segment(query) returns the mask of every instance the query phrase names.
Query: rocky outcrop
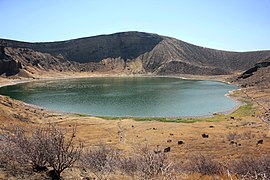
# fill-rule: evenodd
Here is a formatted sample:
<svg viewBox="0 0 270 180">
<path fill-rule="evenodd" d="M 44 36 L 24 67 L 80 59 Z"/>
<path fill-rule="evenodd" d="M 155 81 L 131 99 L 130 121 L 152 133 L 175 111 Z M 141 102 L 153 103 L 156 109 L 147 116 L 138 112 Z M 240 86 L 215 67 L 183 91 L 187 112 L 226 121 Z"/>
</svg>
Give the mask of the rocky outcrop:
<svg viewBox="0 0 270 180">
<path fill-rule="evenodd" d="M 5 74 L 7 76 L 15 75 L 15 74 L 19 73 L 20 69 L 20 63 L 19 65 L 16 61 L 12 60 L 3 59 L 1 60 L 0 61 L 0 75 Z"/>
<path fill-rule="evenodd" d="M 5 49 L 4 47 L 0 47 L 0 75 L 5 74 L 7 76 L 15 75 L 15 74 L 19 73 L 21 67 L 21 63 L 11 58 L 5 54 Z"/>
<path fill-rule="evenodd" d="M 109 71 L 110 70 L 114 70 L 119 71 L 121 72 L 122 70 L 123 72 L 126 67 L 126 65 L 125 60 L 120 57 L 118 58 L 107 58 L 102 60 L 101 63 L 103 65 L 107 67 Z"/>
<path fill-rule="evenodd" d="M 263 62 L 257 63 L 254 65 L 255 66 L 251 68 L 244 72 L 239 78 L 240 80 L 241 78 L 244 79 L 248 78 L 253 75 L 254 75 L 254 73 L 258 71 L 258 69 L 262 68 L 266 68 L 266 67 L 270 66 L 270 61 L 268 62 Z"/>
<path fill-rule="evenodd" d="M 239 76 L 233 81 L 235 81 L 243 87 L 249 87 L 254 86 L 259 87 L 263 89 L 270 89 L 270 58 L 267 58 L 260 62 L 255 64 L 253 67 L 247 70 Z"/>
</svg>

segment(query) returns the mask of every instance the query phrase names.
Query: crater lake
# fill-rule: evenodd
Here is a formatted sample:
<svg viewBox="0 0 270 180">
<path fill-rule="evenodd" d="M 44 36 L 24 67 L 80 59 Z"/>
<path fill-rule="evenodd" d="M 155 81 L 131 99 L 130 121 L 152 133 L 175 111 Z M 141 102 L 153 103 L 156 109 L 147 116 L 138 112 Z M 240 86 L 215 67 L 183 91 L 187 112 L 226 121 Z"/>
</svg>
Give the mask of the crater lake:
<svg viewBox="0 0 270 180">
<path fill-rule="evenodd" d="M 0 94 L 31 104 L 40 106 L 49 109 L 63 112 L 84 114 L 100 116 L 125 116 L 148 117 L 167 117 L 190 116 L 199 116 L 210 115 L 216 112 L 223 112 L 233 109 L 238 103 L 224 95 L 237 87 L 235 86 L 220 82 L 212 81 L 186 80 L 178 78 L 160 77 L 103 77 L 101 78 L 89 78 L 41 81 L 19 84 L 11 86 L 7 86 L 0 88 Z"/>
</svg>

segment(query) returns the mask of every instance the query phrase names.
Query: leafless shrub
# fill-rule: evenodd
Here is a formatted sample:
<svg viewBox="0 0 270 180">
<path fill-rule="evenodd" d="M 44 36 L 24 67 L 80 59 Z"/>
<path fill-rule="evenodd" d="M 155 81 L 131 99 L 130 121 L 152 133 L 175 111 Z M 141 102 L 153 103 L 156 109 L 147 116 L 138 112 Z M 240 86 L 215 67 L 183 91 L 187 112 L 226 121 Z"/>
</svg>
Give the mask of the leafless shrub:
<svg viewBox="0 0 270 180">
<path fill-rule="evenodd" d="M 67 139 L 67 134 L 62 130 L 58 128 L 54 125 L 53 124 L 49 124 L 46 128 L 38 132 L 36 135 L 41 144 L 41 146 L 44 150 L 45 158 L 49 165 L 53 168 L 55 177 L 53 178 L 58 179 L 60 179 L 60 174 L 66 169 L 73 166 L 76 161 L 79 160 L 83 147 L 81 143 L 77 146 L 75 146 L 74 140 L 76 132 L 76 126 L 73 127 L 73 130 Z"/>
<path fill-rule="evenodd" d="M 46 162 L 44 158 L 44 152 L 42 155 L 42 149 L 38 146 L 40 146 L 40 142 L 30 135 L 29 137 L 27 134 L 25 128 L 23 128 L 19 126 L 14 126 L 10 128 L 3 128 L 2 130 L 2 134 L 3 140 L 1 150 L 2 154 L 8 159 L 9 164 L 16 164 L 20 166 L 20 168 L 29 166 L 30 164 L 34 170 L 43 169 L 41 168 L 46 168 Z"/>
<path fill-rule="evenodd" d="M 63 130 L 59 129 L 53 124 L 49 124 L 48 126 L 36 128 L 33 132 L 27 132 L 25 128 L 19 126 L 15 126 L 10 128 L 2 128 L 2 136 L 4 140 L 0 149 L 3 154 L 8 160 L 9 164 L 19 164 L 20 167 L 27 167 L 30 165 L 34 171 L 42 171 L 47 170 L 47 166 L 51 166 L 55 175 L 54 179 L 60 179 L 60 173 L 67 168 L 72 167 L 76 160 L 78 160 L 82 150 L 82 146 L 76 147 L 73 142 L 76 132 L 76 128 L 74 128 L 70 138 L 67 137 Z"/>
<path fill-rule="evenodd" d="M 171 179 L 172 177 L 173 167 L 173 163 L 168 160 L 166 154 L 160 150 L 155 150 L 151 148 L 146 144 L 147 145 L 136 147 L 135 151 L 136 151 L 135 155 L 132 156 L 123 160 L 122 161 L 121 168 L 123 172 L 130 176 L 135 177 L 137 176 L 140 179 L 156 179 L 160 178 L 165 179 Z"/>
<path fill-rule="evenodd" d="M 107 145 L 101 143 L 97 148 L 93 149 L 89 149 L 86 153 L 82 154 L 81 160 L 80 161 L 82 166 L 85 168 L 89 169 L 91 173 L 92 173 L 99 179 L 107 179 L 108 176 L 116 171 L 118 165 L 119 159 L 119 151 Z"/>
<path fill-rule="evenodd" d="M 231 163 L 229 167 L 231 172 L 240 176 L 241 178 L 246 179 L 270 179 L 270 158 L 268 157 L 262 157 L 257 159 L 253 157 L 242 157 L 242 158 L 238 160 Z"/>
<path fill-rule="evenodd" d="M 3 151 L 0 151 L 0 168 L 4 168 L 5 169 L 7 167 L 8 161 L 6 157 L 6 156 L 3 155 Z M 2 142 L 1 145 L 3 145 Z"/>
<path fill-rule="evenodd" d="M 148 179 L 158 176 L 158 175 L 167 174 L 168 169 L 169 169 L 171 164 L 167 161 L 167 157 L 164 152 L 156 153 L 155 153 L 153 149 L 151 149 L 147 144 L 140 149 L 140 155 L 138 158 L 138 169 L 142 177 Z"/>
<path fill-rule="evenodd" d="M 197 155 L 190 159 L 189 163 L 187 163 L 186 167 L 185 167 L 188 172 L 197 173 L 199 173 L 203 175 L 219 175 L 223 173 L 224 171 L 224 169 L 220 163 L 214 160 L 208 156 L 201 155 Z"/>
<path fill-rule="evenodd" d="M 135 147 L 135 154 L 134 152 L 129 156 L 125 156 L 124 153 L 121 153 L 117 150 L 107 145 L 101 144 L 96 147 L 97 148 L 90 149 L 82 155 L 81 160 L 81 166 L 88 170 L 92 173 L 99 179 L 106 179 L 114 174 L 119 173 L 127 177 L 134 179 L 160 179 L 158 178 L 167 179 L 172 179 L 173 163 L 168 160 L 165 154 L 160 150 L 155 150 L 151 148 L 147 145 Z"/>
<path fill-rule="evenodd" d="M 238 138 L 238 134 L 235 132 L 229 132 L 227 136 L 227 140 L 229 141 L 236 140 Z"/>
<path fill-rule="evenodd" d="M 122 170 L 122 174 L 124 174 L 130 177 L 132 177 L 132 179 L 134 179 L 137 173 L 138 169 L 138 163 L 137 159 L 133 156 L 127 157 L 123 156 L 125 157 L 120 158 L 120 162 L 119 167 L 121 172 Z"/>
<path fill-rule="evenodd" d="M 19 152 L 15 145 L 13 144 L 12 144 L 7 141 L 2 141 L 1 144 L 0 153 L 1 155 L 0 160 L 1 168 L 8 172 L 8 174 L 13 175 L 11 176 L 16 176 L 24 174 L 26 170 L 26 164 L 24 163 L 27 163 L 23 157 L 20 151 Z"/>
<path fill-rule="evenodd" d="M 241 134 L 241 139 L 245 139 L 249 140 L 250 139 L 255 138 L 255 137 L 254 133 L 253 135 L 251 131 L 246 131 Z"/>
</svg>

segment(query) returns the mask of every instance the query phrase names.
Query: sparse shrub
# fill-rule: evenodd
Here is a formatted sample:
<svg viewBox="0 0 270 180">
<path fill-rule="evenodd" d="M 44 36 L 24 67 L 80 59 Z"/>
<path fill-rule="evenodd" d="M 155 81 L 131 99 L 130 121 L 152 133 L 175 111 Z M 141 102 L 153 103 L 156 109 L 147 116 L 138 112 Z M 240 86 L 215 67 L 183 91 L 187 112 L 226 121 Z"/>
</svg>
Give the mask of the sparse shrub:
<svg viewBox="0 0 270 180">
<path fill-rule="evenodd" d="M 241 136 L 242 139 L 247 139 L 248 140 L 256 137 L 255 136 L 254 133 L 253 135 L 251 131 L 246 131 L 242 133 Z"/>
<path fill-rule="evenodd" d="M 52 124 L 51 124 L 46 128 L 45 127 L 44 131 L 39 131 L 42 133 L 37 136 L 38 137 L 39 137 L 44 150 L 45 158 L 48 163 L 53 169 L 54 173 L 50 173 L 55 175 L 55 179 L 60 179 L 60 176 L 63 171 L 68 168 L 72 167 L 76 161 L 80 159 L 80 157 L 83 147 L 82 143 L 81 143 L 77 146 L 75 146 L 74 140 L 76 132 L 76 126 L 73 127 L 73 129 L 72 133 L 68 136 L 67 135 L 64 131 Z"/>
<path fill-rule="evenodd" d="M 168 160 L 166 154 L 160 150 L 157 150 L 150 148 L 147 144 L 143 146 L 137 146 L 135 149 L 135 154 L 124 161 L 122 161 L 122 171 L 123 171 L 128 175 L 135 176 L 135 175 L 140 179 L 156 179 L 160 178 L 164 179 L 171 179 L 173 170 L 174 170 L 173 163 Z"/>
<path fill-rule="evenodd" d="M 4 141 L 1 142 L 0 154 L 1 154 L 0 160 L 1 162 L 1 168 L 6 170 L 10 176 L 11 175 L 17 177 L 26 173 L 30 173 L 29 172 L 25 172 L 28 170 L 26 166 L 27 163 L 23 157 L 20 151 L 19 152 L 15 145 L 10 143 L 9 142 L 4 140 Z"/>
<path fill-rule="evenodd" d="M 27 132 L 27 129 L 19 126 L 14 126 L 10 128 L 2 128 L 1 136 L 3 137 L 3 141 L 0 150 L 7 160 L 9 164 L 15 166 L 17 165 L 20 169 L 24 168 L 26 170 L 30 165 L 33 171 L 47 171 L 47 166 L 51 166 L 56 175 L 54 179 L 60 179 L 60 173 L 67 168 L 72 167 L 75 162 L 79 159 L 82 149 L 82 145 L 76 147 L 74 144 L 74 139 L 76 131 L 75 126 L 72 133 L 69 139 L 64 131 L 58 128 L 53 124 L 49 124 L 48 126 L 36 128 L 33 132 Z"/>
<path fill-rule="evenodd" d="M 99 179 L 107 179 L 108 176 L 116 171 L 118 165 L 119 159 L 119 151 L 107 145 L 101 143 L 94 149 L 89 149 L 86 153 L 82 154 L 81 158 L 80 159 L 80 163 L 84 168 L 89 169 L 91 173 L 92 173 Z"/>
<path fill-rule="evenodd" d="M 155 153 L 147 144 L 140 149 L 140 154 L 137 158 L 138 164 L 138 168 L 139 172 L 143 178 L 149 179 L 159 175 L 161 175 L 166 172 L 170 165 L 166 160 L 167 160 L 167 156 L 163 152 Z"/>
<path fill-rule="evenodd" d="M 227 140 L 230 141 L 235 140 L 239 137 L 238 136 L 236 132 L 229 132 L 227 136 Z"/>
<path fill-rule="evenodd" d="M 227 134 L 227 140 L 229 141 L 233 141 L 241 139 L 244 140 L 249 140 L 255 138 L 255 135 L 250 131 L 246 131 L 240 134 L 235 133 L 237 132 L 231 132 Z"/>
<path fill-rule="evenodd" d="M 245 156 L 236 161 L 233 161 L 230 165 L 230 171 L 235 174 L 236 174 L 242 178 L 245 179 L 270 179 L 270 158 L 268 157 L 255 158 L 253 157 L 247 157 Z"/>
<path fill-rule="evenodd" d="M 26 129 L 19 126 L 14 126 L 14 127 L 2 129 L 5 133 L 2 132 L 3 141 L 1 149 L 2 154 L 8 159 L 9 164 L 16 164 L 20 166 L 20 168 L 30 165 L 32 166 L 33 170 L 38 170 L 39 168 L 37 167 L 46 167 L 46 162 L 44 152 L 40 146 L 40 141 L 34 138 L 35 130 L 32 135 L 27 135 L 26 130 Z"/>
<path fill-rule="evenodd" d="M 214 160 L 208 156 L 201 155 L 197 155 L 190 159 L 189 163 L 187 163 L 186 167 L 185 167 L 188 172 L 197 173 L 199 173 L 203 175 L 219 175 L 223 173 L 224 171 L 224 169 L 222 165 L 218 162 Z"/>
<path fill-rule="evenodd" d="M 137 159 L 133 156 L 129 157 L 125 157 L 125 156 L 120 159 L 120 162 L 119 167 L 121 172 L 122 170 L 122 174 L 126 174 L 128 176 L 132 177 L 133 180 L 136 175 L 138 170 L 138 164 Z"/>
<path fill-rule="evenodd" d="M 117 150 L 109 146 L 104 144 L 99 144 L 95 149 L 90 149 L 85 153 L 81 157 L 81 163 L 80 163 L 83 168 L 88 169 L 92 173 L 99 179 L 106 179 L 114 174 L 119 173 L 125 177 L 129 177 L 133 179 L 160 179 L 158 178 L 167 179 L 171 179 L 173 170 L 173 163 L 168 160 L 166 154 L 160 150 L 155 150 L 151 148 L 147 145 L 134 147 L 135 152 L 134 152 L 129 156 L 125 156 L 125 154 L 121 153 Z"/>
</svg>

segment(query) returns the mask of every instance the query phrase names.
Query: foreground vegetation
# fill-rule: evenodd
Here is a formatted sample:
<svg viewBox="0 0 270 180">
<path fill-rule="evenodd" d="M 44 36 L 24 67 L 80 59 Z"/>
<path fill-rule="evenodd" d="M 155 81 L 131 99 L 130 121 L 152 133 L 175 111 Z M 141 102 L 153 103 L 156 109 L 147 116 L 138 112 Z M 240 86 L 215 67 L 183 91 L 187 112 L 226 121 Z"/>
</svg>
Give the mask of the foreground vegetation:
<svg viewBox="0 0 270 180">
<path fill-rule="evenodd" d="M 61 179 L 62 172 L 72 169 L 77 169 L 78 177 L 89 179 L 175 179 L 181 179 L 187 176 L 197 178 L 201 178 L 209 176 L 218 178 L 229 179 L 233 178 L 246 179 L 270 179 L 270 156 L 264 156 L 259 158 L 249 157 L 245 156 L 237 160 L 226 162 L 218 162 L 214 157 L 198 154 L 189 159 L 181 160 L 170 160 L 167 155 L 170 151 L 170 149 L 153 148 L 147 144 L 139 145 L 135 145 L 132 152 L 125 152 L 108 145 L 101 143 L 99 145 L 88 148 L 83 147 L 83 143 L 76 139 L 76 125 L 69 131 L 66 129 L 61 129 L 54 124 L 50 124 L 32 130 L 19 126 L 2 127 L 0 137 L 1 137 L 0 156 L 0 170 L 6 173 L 6 179 L 13 177 L 19 179 Z M 243 136 L 247 137 L 253 135 L 249 133 L 242 134 L 231 133 L 227 135 L 227 139 L 231 141 Z"/>
</svg>

